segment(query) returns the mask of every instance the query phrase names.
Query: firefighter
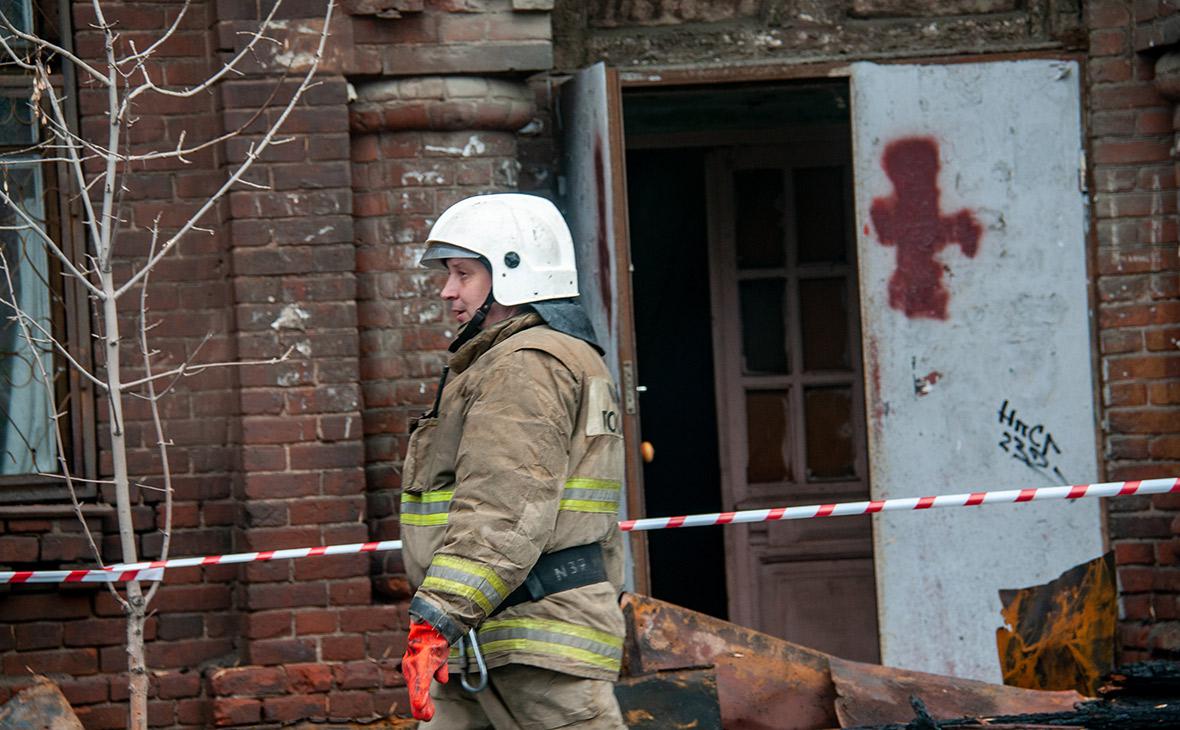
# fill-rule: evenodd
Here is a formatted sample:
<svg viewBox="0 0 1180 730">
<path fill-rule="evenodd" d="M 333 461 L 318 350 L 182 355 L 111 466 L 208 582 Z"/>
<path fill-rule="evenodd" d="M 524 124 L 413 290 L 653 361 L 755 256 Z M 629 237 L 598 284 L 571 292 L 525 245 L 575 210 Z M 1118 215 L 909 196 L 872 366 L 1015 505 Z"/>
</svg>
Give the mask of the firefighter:
<svg viewBox="0 0 1180 730">
<path fill-rule="evenodd" d="M 403 470 L 401 517 L 404 561 L 415 594 L 410 605 L 409 639 L 402 663 L 414 716 L 428 728 L 624 728 L 613 690 L 621 664 L 624 623 L 617 599 L 623 579 L 622 541 L 616 522 L 624 461 L 617 391 L 586 315 L 577 300 L 577 276 L 570 230 L 554 205 L 541 197 L 519 194 L 493 194 L 464 199 L 446 210 L 431 229 L 421 264 L 446 268 L 447 279 L 441 295 L 461 325 L 431 410 L 413 423 Z"/>
</svg>

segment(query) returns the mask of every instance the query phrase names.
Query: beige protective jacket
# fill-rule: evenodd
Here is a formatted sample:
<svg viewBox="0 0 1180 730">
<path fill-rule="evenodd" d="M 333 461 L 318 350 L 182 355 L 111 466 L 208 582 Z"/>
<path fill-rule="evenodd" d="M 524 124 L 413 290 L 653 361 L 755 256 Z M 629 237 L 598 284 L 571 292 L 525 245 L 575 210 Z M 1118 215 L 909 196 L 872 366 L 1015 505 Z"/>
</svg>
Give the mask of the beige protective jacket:
<svg viewBox="0 0 1180 730">
<path fill-rule="evenodd" d="M 622 537 L 617 524 L 623 465 L 623 443 L 616 389 L 602 358 L 588 343 L 550 328 L 532 311 L 498 323 L 477 335 L 454 354 L 437 413 L 420 418 L 412 433 L 404 465 L 401 515 L 404 563 L 415 592 L 409 611 L 434 626 L 454 645 L 471 628 L 478 628 L 479 642 L 489 667 L 525 664 L 592 679 L 616 680 L 621 663 L 624 622 L 617 600 L 623 579 Z M 522 583 L 541 554 L 596 542 L 602 545 L 608 581 L 576 588 L 511 607 L 488 619 L 501 601 Z M 458 651 L 452 648 L 452 669 L 459 669 Z"/>
</svg>

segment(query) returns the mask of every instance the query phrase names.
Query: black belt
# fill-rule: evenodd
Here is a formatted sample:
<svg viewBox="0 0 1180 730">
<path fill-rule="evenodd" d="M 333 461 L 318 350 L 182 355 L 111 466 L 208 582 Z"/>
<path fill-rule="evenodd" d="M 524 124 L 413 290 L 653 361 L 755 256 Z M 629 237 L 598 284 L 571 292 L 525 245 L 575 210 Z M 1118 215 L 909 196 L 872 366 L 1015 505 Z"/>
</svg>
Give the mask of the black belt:
<svg viewBox="0 0 1180 730">
<path fill-rule="evenodd" d="M 542 555 L 529 573 L 524 582 L 505 598 L 491 615 L 495 615 L 506 608 L 523 603 L 539 600 L 549 595 L 584 586 L 607 581 L 601 544 L 594 543 L 564 549 Z"/>
</svg>

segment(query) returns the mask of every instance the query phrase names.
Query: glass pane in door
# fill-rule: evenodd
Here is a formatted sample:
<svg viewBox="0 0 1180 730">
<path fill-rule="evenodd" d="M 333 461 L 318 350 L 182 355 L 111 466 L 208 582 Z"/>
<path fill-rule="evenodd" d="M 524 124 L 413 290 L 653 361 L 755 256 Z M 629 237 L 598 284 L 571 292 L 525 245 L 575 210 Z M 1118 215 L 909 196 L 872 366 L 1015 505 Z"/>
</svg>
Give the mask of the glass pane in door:
<svg viewBox="0 0 1180 730">
<path fill-rule="evenodd" d="M 739 291 L 743 362 L 743 372 L 748 375 L 784 374 L 788 372 L 788 353 L 785 322 L 785 281 L 780 278 L 746 280 L 739 283 Z"/>
<path fill-rule="evenodd" d="M 848 329 L 849 320 L 846 279 L 842 277 L 816 279 L 800 279 L 799 284 L 799 299 L 804 367 L 804 371 L 837 370 L 849 370 L 851 363 Z"/>
<path fill-rule="evenodd" d="M 819 481 L 855 477 L 854 425 L 852 421 L 852 392 L 849 386 L 806 387 L 804 397 L 807 473 L 809 481 Z"/>
<path fill-rule="evenodd" d="M 748 169 L 734 172 L 734 205 L 737 264 L 739 269 L 773 268 L 782 267 L 785 261 L 785 252 L 783 231 L 784 179 L 782 169 Z"/>
<path fill-rule="evenodd" d="M 746 480 L 749 484 L 788 481 L 792 479 L 790 452 L 789 407 L 789 390 L 755 390 L 746 392 L 746 417 L 748 458 Z"/>
<path fill-rule="evenodd" d="M 796 229 L 798 244 L 797 262 L 801 264 L 820 263 L 844 263 L 847 258 L 846 244 L 847 232 L 844 173 L 841 166 L 796 168 L 794 172 L 794 190 Z"/>
</svg>

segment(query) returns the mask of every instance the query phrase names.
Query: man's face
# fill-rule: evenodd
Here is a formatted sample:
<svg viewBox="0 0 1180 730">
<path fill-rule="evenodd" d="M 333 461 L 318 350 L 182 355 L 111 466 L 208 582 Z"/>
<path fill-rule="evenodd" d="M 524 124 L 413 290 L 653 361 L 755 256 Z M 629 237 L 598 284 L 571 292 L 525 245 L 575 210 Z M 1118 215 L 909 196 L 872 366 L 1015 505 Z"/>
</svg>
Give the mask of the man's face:
<svg viewBox="0 0 1180 730">
<path fill-rule="evenodd" d="M 466 258 L 451 258 L 446 260 L 448 278 L 441 292 L 441 297 L 450 304 L 452 314 L 460 324 L 468 322 L 485 302 L 492 285 L 491 274 L 478 259 Z"/>
</svg>

